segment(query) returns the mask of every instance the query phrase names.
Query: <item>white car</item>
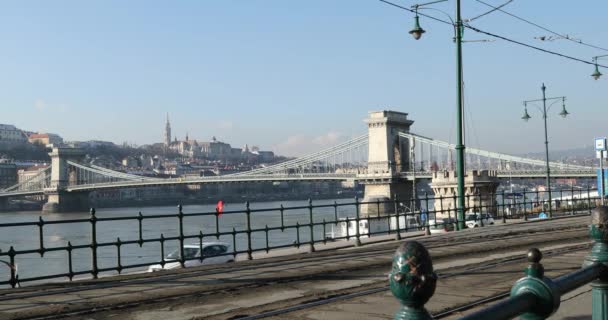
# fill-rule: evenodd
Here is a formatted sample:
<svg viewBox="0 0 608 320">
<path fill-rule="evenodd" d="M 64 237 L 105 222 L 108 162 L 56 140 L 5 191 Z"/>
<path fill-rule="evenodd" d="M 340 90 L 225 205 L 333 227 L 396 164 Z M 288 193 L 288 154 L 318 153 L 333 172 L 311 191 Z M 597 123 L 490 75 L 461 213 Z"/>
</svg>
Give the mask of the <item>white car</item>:
<svg viewBox="0 0 608 320">
<path fill-rule="evenodd" d="M 441 219 L 431 219 L 428 221 L 429 229 L 431 234 L 440 233 L 444 233 L 454 231 L 454 226 L 455 220 L 452 218 L 443 218 Z"/>
<path fill-rule="evenodd" d="M 232 254 L 228 254 L 230 246 L 226 243 L 222 242 L 203 242 L 202 247 L 202 262 L 201 259 L 200 244 L 192 244 L 184 245 L 185 267 L 191 267 L 203 265 L 234 262 L 234 258 Z M 179 249 L 168 254 L 164 260 L 165 262 L 164 267 L 159 264 L 148 266 L 148 272 L 181 268 L 180 260 L 180 252 Z"/>
<path fill-rule="evenodd" d="M 480 214 L 482 213 L 468 213 L 465 218 L 465 223 L 468 228 L 474 228 L 482 226 L 482 222 L 483 222 L 483 226 L 493 225 L 494 224 L 494 220 L 492 216 L 490 214 L 486 213 Z"/>
</svg>

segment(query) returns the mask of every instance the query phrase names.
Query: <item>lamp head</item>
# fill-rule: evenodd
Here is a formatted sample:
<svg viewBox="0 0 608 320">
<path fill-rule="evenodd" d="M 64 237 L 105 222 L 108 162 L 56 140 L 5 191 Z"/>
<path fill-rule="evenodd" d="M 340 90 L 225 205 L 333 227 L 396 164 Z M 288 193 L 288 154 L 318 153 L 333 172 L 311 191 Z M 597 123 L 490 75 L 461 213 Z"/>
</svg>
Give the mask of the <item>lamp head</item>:
<svg viewBox="0 0 608 320">
<path fill-rule="evenodd" d="M 600 73 L 597 63 L 595 65 L 595 70 L 592 74 L 591 76 L 596 80 L 598 80 L 602 75 L 602 73 Z"/>
<path fill-rule="evenodd" d="M 521 119 L 527 122 L 531 117 L 528 113 L 527 111 L 527 107 L 525 107 L 524 113 Z"/>
<path fill-rule="evenodd" d="M 562 118 L 566 118 L 569 114 L 570 113 L 566 110 L 565 105 L 565 103 L 563 99 L 562 110 L 559 114 Z"/>
<path fill-rule="evenodd" d="M 418 40 L 421 38 L 422 34 L 426 32 L 425 30 L 420 27 L 419 21 L 419 17 L 417 14 L 415 17 L 415 23 L 414 28 L 410 31 L 408 32 L 415 38 L 413 39 Z"/>
</svg>

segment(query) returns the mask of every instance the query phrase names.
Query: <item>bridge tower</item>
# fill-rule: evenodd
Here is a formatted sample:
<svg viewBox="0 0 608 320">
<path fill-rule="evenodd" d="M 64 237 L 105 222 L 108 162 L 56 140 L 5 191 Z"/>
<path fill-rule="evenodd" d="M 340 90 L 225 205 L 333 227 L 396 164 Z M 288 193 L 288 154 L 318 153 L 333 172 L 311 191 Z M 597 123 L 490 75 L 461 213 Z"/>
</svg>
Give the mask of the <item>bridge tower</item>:
<svg viewBox="0 0 608 320">
<path fill-rule="evenodd" d="M 363 202 L 377 202 L 362 205 L 361 212 L 363 216 L 381 214 L 394 213 L 394 204 L 388 203 L 377 204 L 378 201 L 387 201 L 397 196 L 400 202 L 407 204 L 412 199 L 413 191 L 412 183 L 400 177 L 400 173 L 410 171 L 410 155 L 413 151 L 413 145 L 408 139 L 399 137 L 399 132 L 408 132 L 414 121 L 407 119 L 407 113 L 383 110 L 371 112 L 365 121 L 368 126 L 368 137 L 369 141 L 367 173 L 360 176 L 360 182 L 365 185 L 365 192 Z"/>
<path fill-rule="evenodd" d="M 67 192 L 67 188 L 70 182 L 78 179 L 76 171 L 71 171 L 67 161 L 79 161 L 84 157 L 85 153 L 82 149 L 58 147 L 54 147 L 49 154 L 51 158 L 51 178 L 50 187 L 44 189 L 44 193 L 47 197 L 47 203 L 44 204 L 42 211 L 46 213 L 64 212 L 86 210 L 88 209 L 88 193 L 84 192 L 74 193 Z"/>
</svg>

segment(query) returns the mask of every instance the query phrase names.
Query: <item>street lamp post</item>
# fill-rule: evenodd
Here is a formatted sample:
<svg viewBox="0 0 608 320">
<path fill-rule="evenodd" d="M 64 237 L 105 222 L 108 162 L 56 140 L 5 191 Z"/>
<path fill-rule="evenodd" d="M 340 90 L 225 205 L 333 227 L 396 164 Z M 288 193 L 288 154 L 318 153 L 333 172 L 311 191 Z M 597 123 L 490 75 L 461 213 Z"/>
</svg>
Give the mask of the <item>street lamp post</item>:
<svg viewBox="0 0 608 320">
<path fill-rule="evenodd" d="M 456 0 L 456 23 L 455 27 L 456 41 L 457 77 L 457 141 L 456 139 L 457 166 L 458 205 L 457 210 L 458 230 L 464 229 L 464 207 L 465 203 L 464 194 L 464 177 L 465 173 L 464 160 L 464 152 L 465 150 L 463 134 L 463 124 L 464 120 L 463 111 L 463 82 L 462 49 L 462 35 L 461 2 L 460 0 Z"/>
<path fill-rule="evenodd" d="M 409 33 L 418 41 L 426 31 L 420 26 L 418 14 L 418 9 L 431 9 L 442 13 L 448 16 L 454 28 L 454 41 L 456 44 L 456 63 L 457 93 L 456 97 L 457 103 L 457 120 L 456 147 L 456 164 L 457 186 L 457 230 L 465 229 L 464 217 L 465 199 L 464 185 L 465 177 L 465 159 L 464 155 L 465 151 L 463 125 L 464 127 L 463 88 L 462 37 L 463 22 L 461 16 L 461 0 L 456 0 L 456 22 L 446 13 L 440 10 L 432 8 L 421 8 L 426 5 L 448 1 L 446 0 L 439 0 L 412 6 L 416 14 L 414 27 Z"/>
<path fill-rule="evenodd" d="M 548 145 L 547 120 L 547 113 L 548 109 L 546 104 L 547 100 L 556 100 L 549 106 L 549 110 L 554 102 L 562 101 L 562 111 L 558 114 L 564 118 L 570 113 L 565 109 L 565 96 L 557 97 L 546 98 L 545 91 L 547 90 L 543 82 L 541 89 L 542 91 L 542 99 L 531 100 L 527 100 L 523 102 L 525 109 L 522 118 L 524 121 L 528 121 L 531 117 L 528 113 L 527 108 L 527 104 L 542 101 L 543 103 L 543 107 L 541 111 L 544 121 L 545 148 L 546 158 L 546 187 L 548 192 L 549 202 L 549 217 L 552 218 L 552 201 L 550 181 L 549 151 Z"/>
</svg>

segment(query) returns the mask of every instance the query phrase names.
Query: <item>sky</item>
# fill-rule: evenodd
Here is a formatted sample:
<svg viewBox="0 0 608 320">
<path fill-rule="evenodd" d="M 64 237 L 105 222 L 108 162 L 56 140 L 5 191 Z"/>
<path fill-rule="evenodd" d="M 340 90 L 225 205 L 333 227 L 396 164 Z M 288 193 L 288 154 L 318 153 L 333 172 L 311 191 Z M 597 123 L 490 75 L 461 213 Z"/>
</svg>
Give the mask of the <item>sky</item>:
<svg viewBox="0 0 608 320">
<path fill-rule="evenodd" d="M 296 156 L 317 151 L 367 132 L 363 119 L 373 110 L 405 111 L 415 122 L 410 131 L 454 143 L 456 116 L 455 48 L 452 27 L 420 17 L 421 26 L 427 31 L 418 42 L 407 33 L 413 26 L 413 14 L 374 0 L 216 0 L 158 1 L 148 0 L 0 1 L 0 123 L 11 124 L 26 130 L 57 133 L 67 140 L 103 140 L 141 145 L 162 141 L 166 112 L 170 116 L 173 133 L 180 140 L 188 133 L 190 138 L 208 141 L 214 136 L 235 146 L 256 145 L 283 155 Z M 532 117 L 528 123 L 521 121 L 524 100 L 541 98 L 541 83 L 546 83 L 548 97 L 567 96 L 566 107 L 571 114 L 566 120 L 558 116 L 562 105 L 554 105 L 548 113 L 550 148 L 557 150 L 589 146 L 592 155 L 593 137 L 607 135 L 605 122 L 608 93 L 608 75 L 595 82 L 590 76 L 594 67 L 498 40 L 491 42 L 464 42 L 463 48 L 467 145 L 493 151 L 517 154 L 542 151 L 545 145 L 541 112 L 534 106 L 527 109 Z M 561 0 L 514 0 L 503 9 L 555 31 L 597 46 L 608 48 L 608 32 L 605 26 L 606 1 L 587 0 L 584 6 Z M 564 40 L 542 41 L 534 38 L 550 34 L 497 11 L 470 22 L 473 27 L 585 60 L 608 52 Z M 454 17 L 455 0 L 450 0 L 420 12 L 441 18 Z M 490 8 L 474 0 L 462 0 L 462 18 L 474 18 Z M 493 39 L 467 29 L 464 34 L 465 41 Z M 407 8 L 416 1 L 394 0 Z M 496 6 L 508 0 L 485 0 Z"/>
</svg>

